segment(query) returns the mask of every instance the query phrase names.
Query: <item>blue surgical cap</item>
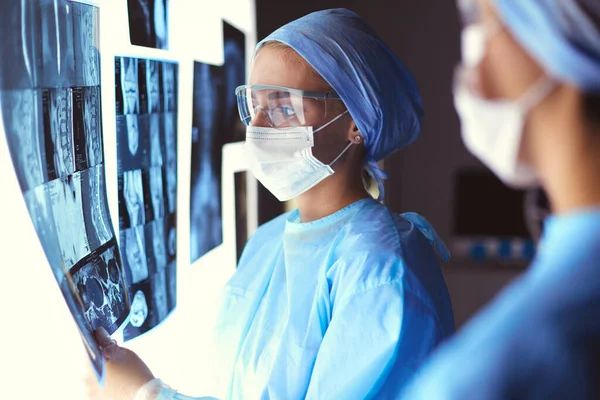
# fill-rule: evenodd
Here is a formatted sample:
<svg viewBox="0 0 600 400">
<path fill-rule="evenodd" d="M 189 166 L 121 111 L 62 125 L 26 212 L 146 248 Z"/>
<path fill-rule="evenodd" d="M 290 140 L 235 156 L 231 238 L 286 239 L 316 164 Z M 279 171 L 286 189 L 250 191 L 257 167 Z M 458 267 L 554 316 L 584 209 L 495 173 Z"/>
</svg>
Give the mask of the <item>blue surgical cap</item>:
<svg viewBox="0 0 600 400">
<path fill-rule="evenodd" d="M 525 49 L 554 77 L 572 84 L 586 92 L 600 92 L 600 0 L 492 0 L 505 24 Z"/>
<path fill-rule="evenodd" d="M 381 201 L 384 195 L 382 179 L 387 176 L 377 167 L 376 162 L 411 143 L 419 136 L 423 111 L 422 101 L 415 80 L 410 72 L 390 49 L 385 45 L 366 21 L 355 13 L 346 9 L 330 9 L 309 14 L 278 29 L 258 44 L 256 51 L 267 41 L 277 41 L 288 45 L 309 63 L 341 97 L 363 137 L 368 159 L 367 170 L 378 183 Z"/>
</svg>

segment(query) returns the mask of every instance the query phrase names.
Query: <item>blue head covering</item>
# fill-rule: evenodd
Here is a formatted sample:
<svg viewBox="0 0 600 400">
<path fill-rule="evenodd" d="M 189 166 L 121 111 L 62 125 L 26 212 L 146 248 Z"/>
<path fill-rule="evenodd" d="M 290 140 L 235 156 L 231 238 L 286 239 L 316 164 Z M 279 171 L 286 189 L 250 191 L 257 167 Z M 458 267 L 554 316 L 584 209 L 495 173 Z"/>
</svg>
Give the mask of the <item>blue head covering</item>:
<svg viewBox="0 0 600 400">
<path fill-rule="evenodd" d="M 377 166 L 377 162 L 393 152 L 406 146 L 416 139 L 420 133 L 423 110 L 421 98 L 413 76 L 392 51 L 385 45 L 366 21 L 355 13 L 346 9 L 330 9 L 309 14 L 278 29 L 258 44 L 256 50 L 267 41 L 277 41 L 288 45 L 309 63 L 341 97 L 363 137 L 368 159 L 367 170 L 379 184 L 380 200 L 384 197 L 382 180 L 387 177 Z"/>
<path fill-rule="evenodd" d="M 553 76 L 563 81 L 570 83 L 587 92 L 600 92 L 600 0 L 493 0 L 495 5 L 507 27 L 530 54 Z"/>
</svg>

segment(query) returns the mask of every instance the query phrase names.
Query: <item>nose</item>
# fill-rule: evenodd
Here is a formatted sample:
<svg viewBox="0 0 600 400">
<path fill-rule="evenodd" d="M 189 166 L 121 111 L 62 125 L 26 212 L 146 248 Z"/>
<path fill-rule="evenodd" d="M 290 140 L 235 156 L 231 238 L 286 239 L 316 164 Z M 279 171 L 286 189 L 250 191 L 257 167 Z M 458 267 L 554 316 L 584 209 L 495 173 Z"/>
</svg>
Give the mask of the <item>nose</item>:
<svg viewBox="0 0 600 400">
<path fill-rule="evenodd" d="M 272 127 L 272 125 L 270 119 L 268 115 L 264 110 L 260 109 L 255 115 L 253 119 L 251 120 L 250 125 L 251 126 L 264 127 Z"/>
</svg>

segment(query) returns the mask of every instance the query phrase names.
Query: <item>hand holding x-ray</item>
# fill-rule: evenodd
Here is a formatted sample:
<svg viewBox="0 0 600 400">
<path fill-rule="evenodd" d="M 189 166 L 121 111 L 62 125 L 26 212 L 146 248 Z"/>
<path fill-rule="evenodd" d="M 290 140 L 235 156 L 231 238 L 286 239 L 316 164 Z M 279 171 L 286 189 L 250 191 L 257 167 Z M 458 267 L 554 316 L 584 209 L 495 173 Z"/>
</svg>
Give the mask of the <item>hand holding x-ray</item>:
<svg viewBox="0 0 600 400">
<path fill-rule="evenodd" d="M 96 332 L 96 339 L 103 352 L 106 362 L 105 383 L 101 387 L 92 371 L 86 380 L 89 396 L 93 400 L 129 400 L 133 399 L 140 388 L 146 383 L 154 379 L 154 376 L 148 367 L 133 351 L 119 346 L 110 336 L 106 330 L 99 328 Z"/>
</svg>

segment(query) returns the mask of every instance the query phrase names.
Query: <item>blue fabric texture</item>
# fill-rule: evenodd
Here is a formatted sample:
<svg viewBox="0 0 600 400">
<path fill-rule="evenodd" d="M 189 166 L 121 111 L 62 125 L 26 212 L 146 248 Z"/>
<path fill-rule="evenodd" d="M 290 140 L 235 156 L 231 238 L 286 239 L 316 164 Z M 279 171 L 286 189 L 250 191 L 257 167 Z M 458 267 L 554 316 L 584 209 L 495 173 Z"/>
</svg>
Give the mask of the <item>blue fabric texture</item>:
<svg viewBox="0 0 600 400">
<path fill-rule="evenodd" d="M 431 357 L 416 377 L 407 387 L 402 398 L 411 400 L 428 399 L 585 399 L 600 398 L 600 278 L 600 209 L 581 211 L 567 215 L 551 217 L 546 223 L 544 236 L 537 256 L 528 272 L 503 292 L 493 303 Z"/>
<path fill-rule="evenodd" d="M 435 347 L 455 331 L 449 297 L 433 247 L 415 224 L 399 215 L 392 215 L 386 207 L 370 198 L 355 203 L 323 219 L 301 224 L 297 211 L 286 214 L 260 227 L 245 248 L 238 269 L 225 289 L 216 329 L 221 372 L 224 379 L 222 397 L 228 399 L 380 399 L 398 395 L 401 388 Z"/>
<path fill-rule="evenodd" d="M 423 106 L 420 94 L 413 76 L 397 57 L 381 40 L 365 20 L 350 10 L 344 9 L 330 9 L 309 14 L 278 29 L 258 44 L 256 50 L 269 41 L 278 41 L 290 46 L 316 70 L 341 97 L 364 138 L 364 144 L 368 154 L 367 170 L 380 185 L 380 198 L 383 199 L 383 189 L 382 180 L 385 176 L 376 163 L 395 151 L 403 148 L 415 140 L 420 135 Z"/>
<path fill-rule="evenodd" d="M 492 0 L 496 7 L 504 23 L 524 47 L 550 74 L 559 79 L 570 83 L 587 92 L 600 92 L 600 2 L 596 0 Z"/>
</svg>

